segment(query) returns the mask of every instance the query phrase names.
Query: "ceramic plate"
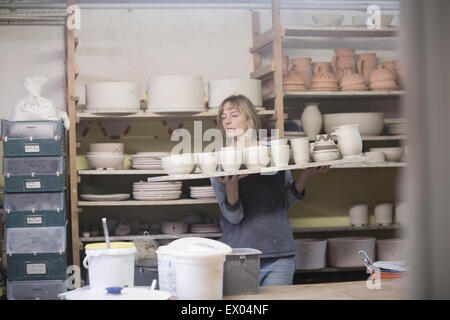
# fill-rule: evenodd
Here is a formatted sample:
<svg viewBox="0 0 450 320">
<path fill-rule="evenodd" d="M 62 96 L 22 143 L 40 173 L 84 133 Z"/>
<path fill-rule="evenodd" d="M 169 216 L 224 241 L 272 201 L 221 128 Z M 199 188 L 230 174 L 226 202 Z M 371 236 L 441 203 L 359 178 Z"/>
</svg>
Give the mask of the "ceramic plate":
<svg viewBox="0 0 450 320">
<path fill-rule="evenodd" d="M 108 194 L 104 195 L 86 194 L 81 194 L 80 197 L 81 199 L 91 201 L 116 201 L 125 200 L 130 198 L 130 194 Z"/>
<path fill-rule="evenodd" d="M 135 196 L 133 197 L 137 200 L 157 201 L 162 200 L 175 200 L 180 198 L 180 196 L 163 196 L 159 197 L 153 196 Z"/>
</svg>

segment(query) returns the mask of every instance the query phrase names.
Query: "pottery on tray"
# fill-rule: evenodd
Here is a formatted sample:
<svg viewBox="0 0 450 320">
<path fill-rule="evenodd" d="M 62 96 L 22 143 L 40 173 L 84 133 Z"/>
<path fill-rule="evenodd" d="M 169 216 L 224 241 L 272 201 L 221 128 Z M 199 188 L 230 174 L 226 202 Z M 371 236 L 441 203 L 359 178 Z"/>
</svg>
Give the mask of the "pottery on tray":
<svg viewBox="0 0 450 320">
<path fill-rule="evenodd" d="M 385 160 L 385 156 L 384 152 L 380 151 L 368 151 L 370 152 L 365 152 L 364 155 L 368 157 L 371 161 L 378 162 L 384 162 Z"/>
<path fill-rule="evenodd" d="M 380 135 L 383 129 L 384 123 L 384 113 L 365 112 L 363 113 L 340 113 L 324 114 L 323 117 L 324 127 L 324 131 L 329 134 L 333 127 L 344 125 L 353 124 L 358 124 L 360 133 L 363 136 L 375 136 Z"/>
<path fill-rule="evenodd" d="M 322 151 L 315 151 L 313 152 L 313 156 L 314 162 L 318 162 L 333 161 L 338 159 L 339 158 L 339 154 L 338 150 L 334 150 L 328 151 L 329 150 L 326 150 Z"/>
<path fill-rule="evenodd" d="M 162 166 L 165 172 L 170 175 L 179 174 L 189 174 L 194 172 L 196 167 L 194 156 L 191 152 L 187 154 L 177 154 L 162 158 L 161 161 Z"/>
<path fill-rule="evenodd" d="M 364 267 L 360 255 L 357 253 L 361 250 L 366 252 L 371 261 L 375 261 L 375 243 L 376 239 L 371 237 L 341 237 L 337 238 L 330 238 L 327 243 L 328 251 L 328 265 L 332 267 L 342 268 L 359 267 Z"/>
<path fill-rule="evenodd" d="M 333 128 L 331 134 L 330 132 L 331 137 L 338 139 L 338 147 L 341 154 L 344 158 L 349 158 L 361 155 L 362 149 L 362 139 L 359 130 L 359 125 L 352 124 L 350 125 L 344 125 Z"/>
<path fill-rule="evenodd" d="M 234 147 L 223 147 L 219 153 L 219 162 L 221 166 L 224 171 L 234 171 L 239 170 L 239 169 L 244 162 L 244 153 L 243 149 Z"/>
<path fill-rule="evenodd" d="M 307 137 L 301 137 L 299 138 L 289 139 L 293 155 L 293 159 L 296 165 L 297 164 L 310 163 L 309 144 L 309 138 Z"/>
<path fill-rule="evenodd" d="M 244 149 L 244 159 L 247 169 L 258 169 L 267 167 L 269 164 L 271 159 L 270 155 L 270 151 L 269 147 L 265 146 L 251 146 Z"/>
<path fill-rule="evenodd" d="M 198 153 L 194 155 L 196 163 L 200 166 L 201 172 L 205 174 L 212 174 L 216 172 L 217 171 L 218 163 L 218 154 L 215 152 L 206 152 L 204 153 Z"/>
<path fill-rule="evenodd" d="M 326 264 L 326 254 L 327 240 L 317 239 L 296 239 L 295 244 L 297 249 L 296 258 L 296 269 L 303 270 L 313 270 L 325 268 Z"/>
</svg>

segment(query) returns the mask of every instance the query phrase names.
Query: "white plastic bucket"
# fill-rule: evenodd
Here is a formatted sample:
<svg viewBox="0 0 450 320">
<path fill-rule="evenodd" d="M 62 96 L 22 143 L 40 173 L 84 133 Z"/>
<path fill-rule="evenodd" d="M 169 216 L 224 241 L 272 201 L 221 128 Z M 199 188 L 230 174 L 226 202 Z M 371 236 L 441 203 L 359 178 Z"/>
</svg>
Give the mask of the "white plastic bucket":
<svg viewBox="0 0 450 320">
<path fill-rule="evenodd" d="M 192 237 L 193 238 L 185 238 L 174 241 L 168 246 L 171 254 L 175 261 L 176 283 L 176 295 L 178 300 L 219 300 L 223 298 L 223 272 L 226 255 L 232 252 L 232 248 L 221 242 L 209 239 Z"/>
<path fill-rule="evenodd" d="M 170 292 L 172 296 L 176 296 L 176 278 L 174 262 L 169 252 L 168 246 L 161 246 L 156 250 L 157 255 L 158 267 L 158 281 L 160 290 Z"/>
<path fill-rule="evenodd" d="M 105 243 L 94 243 L 86 246 L 86 256 L 83 262 L 84 267 L 89 270 L 89 285 L 91 289 L 103 289 L 114 286 L 127 287 L 134 287 L 134 273 L 136 248 L 132 242 L 111 242 L 111 247 L 107 248 Z"/>
</svg>

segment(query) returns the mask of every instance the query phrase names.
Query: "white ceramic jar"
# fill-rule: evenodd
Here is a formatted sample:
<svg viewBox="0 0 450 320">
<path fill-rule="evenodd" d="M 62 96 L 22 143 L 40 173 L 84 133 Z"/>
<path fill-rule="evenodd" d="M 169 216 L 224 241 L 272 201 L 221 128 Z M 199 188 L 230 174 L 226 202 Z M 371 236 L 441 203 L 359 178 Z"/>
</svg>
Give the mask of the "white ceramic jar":
<svg viewBox="0 0 450 320">
<path fill-rule="evenodd" d="M 381 204 L 376 204 L 374 208 L 375 218 L 375 222 L 376 224 L 386 226 L 392 224 L 393 220 L 393 213 L 392 215 L 393 209 L 393 204 L 389 203 L 379 203 Z"/>
<path fill-rule="evenodd" d="M 300 138 L 290 139 L 290 143 L 292 150 L 294 162 L 298 165 L 304 163 L 309 163 L 310 161 L 309 144 L 309 138 L 307 137 L 302 137 Z"/>
<path fill-rule="evenodd" d="M 235 171 L 239 170 L 243 162 L 243 151 L 241 148 L 231 147 L 223 147 L 219 153 L 219 161 L 221 166 L 224 171 Z"/>
<path fill-rule="evenodd" d="M 285 144 L 286 145 L 283 144 L 279 145 L 271 145 L 271 155 L 272 161 L 274 166 L 278 167 L 287 166 L 289 163 L 290 153 L 290 149 L 289 145 Z"/>
<path fill-rule="evenodd" d="M 247 169 L 258 169 L 267 167 L 270 162 L 270 156 L 269 147 L 265 146 L 252 146 L 245 148 L 244 153 L 245 157 L 245 162 Z"/>
<path fill-rule="evenodd" d="M 322 115 L 318 107 L 319 104 L 315 103 L 311 103 L 306 106 L 302 113 L 301 117 L 301 121 L 303 129 L 309 138 L 315 139 L 320 132 L 322 127 L 323 121 Z"/>
<path fill-rule="evenodd" d="M 195 155 L 196 159 L 196 163 L 200 166 L 201 172 L 204 174 L 212 174 L 216 172 L 218 164 L 218 157 L 216 152 L 207 152 L 205 153 L 199 153 Z"/>
<path fill-rule="evenodd" d="M 345 125 L 343 126 L 335 127 L 330 135 L 338 140 L 338 147 L 340 152 L 344 158 L 350 158 L 361 155 L 363 145 L 362 140 L 360 133 L 358 129 L 359 125 Z"/>
<path fill-rule="evenodd" d="M 368 208 L 368 204 L 366 203 L 360 203 L 358 204 L 350 204 L 349 207 L 349 215 L 350 225 L 358 227 L 367 226 L 369 221 Z"/>
</svg>

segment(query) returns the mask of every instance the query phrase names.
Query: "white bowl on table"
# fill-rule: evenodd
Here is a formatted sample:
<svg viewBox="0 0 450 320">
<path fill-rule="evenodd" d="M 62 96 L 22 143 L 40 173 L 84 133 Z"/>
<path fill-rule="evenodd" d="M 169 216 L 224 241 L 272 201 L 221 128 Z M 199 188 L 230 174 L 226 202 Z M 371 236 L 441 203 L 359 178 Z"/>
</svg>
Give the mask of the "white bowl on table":
<svg viewBox="0 0 450 320">
<path fill-rule="evenodd" d="M 338 14 L 315 14 L 311 16 L 313 20 L 316 25 L 325 26 L 339 26 L 341 25 L 344 18 L 344 15 Z"/>
</svg>

